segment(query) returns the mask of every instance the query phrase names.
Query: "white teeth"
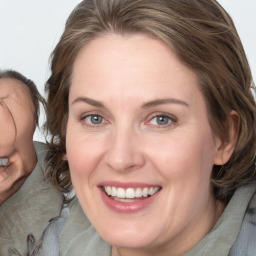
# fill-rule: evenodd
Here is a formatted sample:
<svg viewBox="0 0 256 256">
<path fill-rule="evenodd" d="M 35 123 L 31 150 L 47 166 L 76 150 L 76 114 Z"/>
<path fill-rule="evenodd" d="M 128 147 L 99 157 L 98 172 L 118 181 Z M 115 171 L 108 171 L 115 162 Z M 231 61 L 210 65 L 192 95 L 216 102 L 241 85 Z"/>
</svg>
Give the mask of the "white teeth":
<svg viewBox="0 0 256 256">
<path fill-rule="evenodd" d="M 8 158 L 0 158 L 0 166 L 7 166 L 8 164 L 8 160 L 9 162 Z"/>
<path fill-rule="evenodd" d="M 135 193 L 134 189 L 130 188 L 129 187 L 126 191 L 126 198 L 134 198 L 135 197 Z"/>
<path fill-rule="evenodd" d="M 152 186 L 149 190 L 149 195 L 153 195 L 154 194 L 153 191 L 154 193 L 154 188 Z"/>
<path fill-rule="evenodd" d="M 149 188 L 148 190 L 148 188 L 144 188 L 143 191 L 143 197 L 147 197 L 148 195 Z"/>
<path fill-rule="evenodd" d="M 110 188 L 109 186 L 105 188 L 107 194 L 110 195 L 111 195 L 111 186 Z"/>
<path fill-rule="evenodd" d="M 149 195 L 153 195 L 159 191 L 159 188 L 157 187 L 153 187 L 155 188 L 151 187 L 149 190 Z"/>
<path fill-rule="evenodd" d="M 142 189 L 141 188 L 137 188 L 135 194 L 135 195 L 137 198 L 142 197 Z"/>
<path fill-rule="evenodd" d="M 126 193 L 125 189 L 121 188 L 117 188 L 116 192 L 117 190 L 116 196 L 119 198 L 126 198 Z"/>
<path fill-rule="evenodd" d="M 117 196 L 117 191 L 115 187 L 112 187 L 112 196 Z"/>
<path fill-rule="evenodd" d="M 104 189 L 107 195 L 118 198 L 119 199 L 127 199 L 125 198 L 131 199 L 145 197 L 151 196 L 158 192 L 160 189 L 160 187 L 154 187 L 146 188 L 148 187 L 140 188 L 126 188 L 128 189 L 106 186 L 105 185 Z M 121 201 L 123 200 L 119 200 L 117 201 Z M 125 200 L 126 202 L 128 201 L 126 200 Z"/>
</svg>

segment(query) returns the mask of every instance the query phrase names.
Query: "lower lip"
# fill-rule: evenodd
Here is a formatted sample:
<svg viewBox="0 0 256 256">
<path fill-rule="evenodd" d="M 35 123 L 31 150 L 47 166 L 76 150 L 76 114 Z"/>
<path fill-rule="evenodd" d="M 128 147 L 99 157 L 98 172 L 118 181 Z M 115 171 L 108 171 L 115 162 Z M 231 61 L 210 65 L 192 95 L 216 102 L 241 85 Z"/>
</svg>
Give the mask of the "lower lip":
<svg viewBox="0 0 256 256">
<path fill-rule="evenodd" d="M 158 192 L 152 196 L 148 197 L 147 198 L 132 202 L 123 202 L 117 201 L 108 196 L 102 189 L 103 188 L 99 188 L 100 190 L 101 196 L 104 202 L 107 206 L 110 209 L 116 212 L 121 213 L 135 213 L 140 211 L 143 210 L 151 205 L 156 198 L 159 193 L 160 192 Z"/>
</svg>

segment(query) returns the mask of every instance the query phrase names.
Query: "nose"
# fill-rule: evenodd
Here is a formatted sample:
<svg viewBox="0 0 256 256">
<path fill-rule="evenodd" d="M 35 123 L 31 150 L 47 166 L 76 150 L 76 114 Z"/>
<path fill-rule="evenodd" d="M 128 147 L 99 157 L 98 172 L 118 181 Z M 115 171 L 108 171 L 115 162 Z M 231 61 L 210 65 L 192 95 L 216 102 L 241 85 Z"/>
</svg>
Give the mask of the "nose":
<svg viewBox="0 0 256 256">
<path fill-rule="evenodd" d="M 122 128 L 114 130 L 111 135 L 111 139 L 107 148 L 107 152 L 105 154 L 105 162 L 110 169 L 121 172 L 124 171 L 138 169 L 142 167 L 145 163 L 145 157 L 142 150 L 140 137 L 138 133 L 132 129 Z"/>
</svg>

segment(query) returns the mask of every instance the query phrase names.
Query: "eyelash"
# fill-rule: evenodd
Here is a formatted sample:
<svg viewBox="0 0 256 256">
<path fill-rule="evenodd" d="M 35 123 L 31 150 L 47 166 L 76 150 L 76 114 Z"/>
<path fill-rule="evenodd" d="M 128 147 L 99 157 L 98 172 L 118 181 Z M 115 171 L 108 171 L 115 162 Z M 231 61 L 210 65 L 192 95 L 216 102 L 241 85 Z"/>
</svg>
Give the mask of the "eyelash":
<svg viewBox="0 0 256 256">
<path fill-rule="evenodd" d="M 159 113 L 161 114 L 155 114 L 151 116 L 150 117 L 148 121 L 146 121 L 146 125 L 147 124 L 153 127 L 160 128 L 166 128 L 171 126 L 177 123 L 177 118 L 171 115 L 163 113 Z M 164 124 L 160 125 L 162 124 L 150 124 L 151 121 L 155 119 L 157 119 L 158 118 L 162 118 L 167 119 L 167 121 L 168 123 Z M 156 121 L 157 123 L 157 120 Z"/>
<path fill-rule="evenodd" d="M 87 126 L 92 127 L 97 127 L 103 125 L 105 124 L 103 123 L 107 123 L 107 122 L 102 115 L 95 113 L 91 113 L 93 114 L 89 114 L 81 117 L 80 120 L 86 123 Z M 92 123 L 92 118 L 100 118 L 103 122 L 102 122 L 95 124 Z M 89 118 L 91 119 L 89 123 L 88 120 L 85 119 Z M 93 119 L 95 120 L 97 119 Z"/>
</svg>

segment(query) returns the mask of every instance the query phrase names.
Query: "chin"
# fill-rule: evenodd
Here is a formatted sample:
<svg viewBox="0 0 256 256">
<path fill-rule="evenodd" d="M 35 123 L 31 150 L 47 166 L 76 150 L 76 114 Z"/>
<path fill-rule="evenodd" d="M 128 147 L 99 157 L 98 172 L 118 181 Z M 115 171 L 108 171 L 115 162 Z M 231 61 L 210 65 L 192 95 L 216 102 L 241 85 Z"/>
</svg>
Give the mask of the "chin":
<svg viewBox="0 0 256 256">
<path fill-rule="evenodd" d="M 135 248 L 133 249 L 152 247 L 157 238 L 156 233 L 155 231 L 151 231 L 143 229 L 139 231 L 135 229 L 128 228 L 124 229 L 126 227 L 118 226 L 122 228 L 116 228 L 114 227 L 107 230 L 106 229 L 102 230 L 98 229 L 97 230 L 100 235 L 105 241 L 113 246 L 119 247 L 122 248 L 131 248 L 129 249 Z"/>
</svg>

